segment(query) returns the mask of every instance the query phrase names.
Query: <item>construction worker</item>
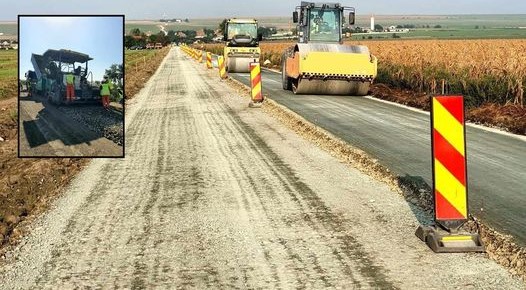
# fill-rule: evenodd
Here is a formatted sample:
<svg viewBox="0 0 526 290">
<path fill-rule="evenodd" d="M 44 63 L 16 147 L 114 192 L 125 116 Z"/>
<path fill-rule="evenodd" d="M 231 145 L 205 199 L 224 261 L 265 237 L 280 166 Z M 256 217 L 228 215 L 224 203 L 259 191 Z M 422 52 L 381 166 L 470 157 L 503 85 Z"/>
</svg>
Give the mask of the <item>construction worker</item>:
<svg viewBox="0 0 526 290">
<path fill-rule="evenodd" d="M 100 90 L 100 94 L 102 98 L 102 102 L 103 106 L 105 109 L 109 109 L 109 107 L 110 103 L 109 98 L 111 91 L 111 82 L 109 81 L 107 76 L 104 76 L 104 78 L 101 84 Z"/>
<path fill-rule="evenodd" d="M 73 101 L 75 97 L 75 92 L 74 83 L 75 77 L 73 74 L 69 73 L 67 73 L 66 76 L 66 92 L 67 102 L 73 102 Z"/>
</svg>

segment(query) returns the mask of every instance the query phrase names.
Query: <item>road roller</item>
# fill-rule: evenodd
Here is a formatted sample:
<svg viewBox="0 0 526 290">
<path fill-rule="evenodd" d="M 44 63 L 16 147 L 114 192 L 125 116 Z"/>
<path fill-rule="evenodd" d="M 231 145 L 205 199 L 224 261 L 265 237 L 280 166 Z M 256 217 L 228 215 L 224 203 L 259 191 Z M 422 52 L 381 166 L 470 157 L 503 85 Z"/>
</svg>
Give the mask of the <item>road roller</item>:
<svg viewBox="0 0 526 290">
<path fill-rule="evenodd" d="M 258 34 L 258 22 L 254 19 L 238 19 L 235 18 L 227 20 L 224 31 L 224 42 L 225 40 L 224 54 L 225 64 L 227 72 L 250 72 L 249 64 L 253 62 L 259 62 L 260 54 L 259 42 L 262 38 L 262 34 Z"/>
<path fill-rule="evenodd" d="M 348 25 L 354 25 L 355 19 L 355 8 L 342 6 L 338 3 L 324 3 L 302 2 L 293 13 L 293 22 L 297 23 L 298 43 L 287 49 L 282 56 L 282 82 L 284 90 L 292 90 L 294 94 L 346 95 L 359 96 L 367 95 L 370 86 L 377 74 L 377 58 L 371 54 L 366 46 L 343 44 L 342 28 Z M 349 12 L 346 22 L 344 15 Z"/>
</svg>

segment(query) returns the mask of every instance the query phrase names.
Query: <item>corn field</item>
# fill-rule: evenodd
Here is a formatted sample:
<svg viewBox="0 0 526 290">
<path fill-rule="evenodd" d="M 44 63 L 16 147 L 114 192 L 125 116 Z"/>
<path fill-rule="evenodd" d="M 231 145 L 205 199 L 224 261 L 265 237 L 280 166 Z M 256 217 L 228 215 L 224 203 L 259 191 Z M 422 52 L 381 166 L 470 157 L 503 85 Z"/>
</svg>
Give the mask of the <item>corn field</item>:
<svg viewBox="0 0 526 290">
<path fill-rule="evenodd" d="M 378 77 L 376 82 L 385 83 L 395 87 L 407 89 L 434 94 L 444 92 L 450 94 L 461 94 L 465 96 L 467 107 L 477 107 L 485 103 L 510 104 L 525 105 L 524 95 L 526 86 L 526 40 L 394 40 L 392 41 L 356 41 L 345 43 L 366 45 L 379 60 Z M 270 60 L 273 67 L 279 67 L 281 63 L 281 53 L 287 48 L 294 44 L 290 42 L 280 43 L 261 43 L 262 52 L 261 61 Z M 205 49 L 217 53 L 222 53 L 222 44 L 207 45 Z"/>
</svg>

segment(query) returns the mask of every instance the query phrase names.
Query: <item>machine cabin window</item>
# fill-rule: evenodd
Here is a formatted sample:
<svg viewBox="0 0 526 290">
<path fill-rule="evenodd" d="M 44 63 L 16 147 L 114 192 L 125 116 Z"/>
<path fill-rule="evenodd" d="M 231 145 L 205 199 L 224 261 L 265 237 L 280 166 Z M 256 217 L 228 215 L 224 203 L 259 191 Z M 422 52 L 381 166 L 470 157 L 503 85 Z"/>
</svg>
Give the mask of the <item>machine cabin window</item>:
<svg viewBox="0 0 526 290">
<path fill-rule="evenodd" d="M 310 36 L 309 37 L 310 41 L 336 42 L 340 42 L 340 31 L 341 23 L 340 10 L 334 9 L 311 9 L 309 15 Z"/>
</svg>

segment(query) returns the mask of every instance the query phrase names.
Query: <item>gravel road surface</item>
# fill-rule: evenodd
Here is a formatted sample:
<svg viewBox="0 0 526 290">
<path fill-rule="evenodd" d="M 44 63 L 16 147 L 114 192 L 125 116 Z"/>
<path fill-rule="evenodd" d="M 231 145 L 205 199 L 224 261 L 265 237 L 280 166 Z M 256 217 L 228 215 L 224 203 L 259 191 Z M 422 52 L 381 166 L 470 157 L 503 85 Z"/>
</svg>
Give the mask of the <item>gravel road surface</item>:
<svg viewBox="0 0 526 290">
<path fill-rule="evenodd" d="M 317 126 L 321 127 L 374 157 L 399 176 L 432 184 L 431 158 L 430 116 L 418 110 L 412 110 L 390 103 L 362 97 L 306 95 L 296 95 L 282 89 L 280 74 L 264 71 L 262 76 L 263 92 L 269 94 L 273 100 L 289 108 Z M 515 135 L 505 135 L 488 130 L 467 126 L 467 145 L 470 211 L 500 232 L 513 235 L 522 245 L 526 247 L 526 186 L 524 182 L 526 178 L 526 137 Z M 235 78 L 247 84 L 249 77 L 245 74 L 230 74 Z"/>
<path fill-rule="evenodd" d="M 39 97 L 29 98 L 23 95 L 20 99 L 20 156 L 26 157 L 37 156 L 72 156 L 99 157 L 104 156 L 119 157 L 123 156 L 123 146 L 119 146 L 122 142 L 123 121 L 122 114 L 106 111 L 98 106 L 84 106 L 80 105 L 56 107 Z"/>
<path fill-rule="evenodd" d="M 95 159 L 73 182 L 49 212 L 35 222 L 30 233 L 17 248 L 8 254 L 0 273 L 0 289 L 31 288 L 140 288 L 249 289 L 257 288 L 416 289 L 523 289 L 524 284 L 510 277 L 507 271 L 481 254 L 435 255 L 413 235 L 416 225 L 430 220 L 384 185 L 348 166 L 291 132 L 261 110 L 248 108 L 248 98 L 242 98 L 217 78 L 217 71 L 207 71 L 174 47 L 148 83 L 127 109 L 126 128 L 126 159 Z"/>
</svg>

